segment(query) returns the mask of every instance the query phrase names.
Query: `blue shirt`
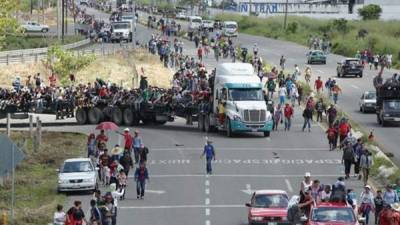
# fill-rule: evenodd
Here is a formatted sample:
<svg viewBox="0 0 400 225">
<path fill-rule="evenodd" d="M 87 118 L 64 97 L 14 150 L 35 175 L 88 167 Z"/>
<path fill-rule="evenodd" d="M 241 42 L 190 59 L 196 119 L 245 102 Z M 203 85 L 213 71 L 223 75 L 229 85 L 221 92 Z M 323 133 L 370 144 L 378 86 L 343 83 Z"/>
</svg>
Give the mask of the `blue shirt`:
<svg viewBox="0 0 400 225">
<path fill-rule="evenodd" d="M 142 140 L 140 136 L 136 137 L 134 137 L 133 140 L 133 147 L 136 148 L 140 148 L 142 144 Z"/>
<path fill-rule="evenodd" d="M 213 158 L 215 156 L 214 147 L 212 145 L 208 144 L 206 145 L 205 145 L 203 153 L 204 154 L 206 155 L 206 158 Z"/>
</svg>

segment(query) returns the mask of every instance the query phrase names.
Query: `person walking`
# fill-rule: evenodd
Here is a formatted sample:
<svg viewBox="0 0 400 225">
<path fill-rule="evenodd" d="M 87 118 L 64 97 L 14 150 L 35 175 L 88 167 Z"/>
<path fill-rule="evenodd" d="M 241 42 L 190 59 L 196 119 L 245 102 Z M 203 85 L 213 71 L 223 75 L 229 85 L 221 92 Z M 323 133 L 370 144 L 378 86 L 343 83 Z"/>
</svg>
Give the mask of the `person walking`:
<svg viewBox="0 0 400 225">
<path fill-rule="evenodd" d="M 282 109 L 281 104 L 278 104 L 274 110 L 274 116 L 273 120 L 274 122 L 273 126 L 273 130 L 278 131 L 279 122 L 280 124 L 282 121 L 283 113 Z"/>
<path fill-rule="evenodd" d="M 379 221 L 379 216 L 382 211 L 384 207 L 384 203 L 383 199 L 382 192 L 381 190 L 377 190 L 376 196 L 374 197 L 375 211 L 375 225 L 378 225 Z"/>
<path fill-rule="evenodd" d="M 326 132 L 329 145 L 329 149 L 330 151 L 334 150 L 336 146 L 335 145 L 335 139 L 337 135 L 337 131 L 335 127 L 332 125 L 330 125 L 330 126 Z"/>
<path fill-rule="evenodd" d="M 326 111 L 326 107 L 324 103 L 322 98 L 320 98 L 318 102 L 315 105 L 315 109 L 317 113 L 317 117 L 316 121 L 318 122 L 322 122 L 322 116 L 325 111 Z"/>
<path fill-rule="evenodd" d="M 66 215 L 64 211 L 63 210 L 63 206 L 61 205 L 57 205 L 57 210 L 54 214 L 53 219 L 53 225 L 65 225 L 66 217 Z"/>
<path fill-rule="evenodd" d="M 363 145 L 361 138 L 357 139 L 357 144 L 356 142 L 353 146 L 353 150 L 355 155 L 354 169 L 355 177 L 358 177 L 359 180 L 361 180 L 360 167 L 360 161 L 361 157 L 364 153 L 364 143 Z"/>
<path fill-rule="evenodd" d="M 288 93 L 286 88 L 285 85 L 281 85 L 279 89 L 279 98 L 280 102 L 279 100 L 280 105 L 284 105 L 286 97 Z"/>
<path fill-rule="evenodd" d="M 102 225 L 102 217 L 101 212 L 97 205 L 96 200 L 92 199 L 90 202 L 90 213 L 89 224 L 95 224 Z"/>
<path fill-rule="evenodd" d="M 127 177 L 131 168 L 132 170 L 133 168 L 133 161 L 130 154 L 129 150 L 125 149 L 123 155 L 120 159 L 120 163 L 124 169 L 123 170 Z"/>
<path fill-rule="evenodd" d="M 203 153 L 202 153 L 201 157 L 202 159 L 205 155 L 206 157 L 206 173 L 208 174 L 212 174 L 212 163 L 211 165 L 212 160 L 215 160 L 215 151 L 214 146 L 213 146 L 211 141 L 209 140 L 207 140 L 207 144 L 204 147 Z"/>
<path fill-rule="evenodd" d="M 140 148 L 143 144 L 143 142 L 138 130 L 136 130 L 134 131 L 133 144 L 134 157 L 135 159 L 135 164 L 138 164 L 139 162 L 139 158 Z"/>
<path fill-rule="evenodd" d="M 337 111 L 334 105 L 335 104 L 331 104 L 328 110 L 327 111 L 328 121 L 329 125 L 333 125 L 334 121 L 335 122 L 337 115 Z"/>
<path fill-rule="evenodd" d="M 142 145 L 140 149 L 139 155 L 140 159 L 140 163 L 144 162 L 145 164 L 147 161 L 147 156 L 149 152 L 149 150 L 146 146 Z"/>
<path fill-rule="evenodd" d="M 123 136 L 124 138 L 124 149 L 126 149 L 131 150 L 132 148 L 133 138 L 131 134 L 130 135 L 130 130 L 129 128 L 125 128 L 123 133 L 117 131 L 115 132 Z"/>
<path fill-rule="evenodd" d="M 362 171 L 362 174 L 364 185 L 366 185 L 368 181 L 369 173 L 371 166 L 372 168 L 373 162 L 372 155 L 369 151 L 368 149 L 364 149 L 364 154 L 361 156 L 360 161 L 360 167 Z"/>
<path fill-rule="evenodd" d="M 145 190 L 146 180 L 149 180 L 149 175 L 148 170 L 145 165 L 145 163 L 141 163 L 139 167 L 136 169 L 134 177 L 135 177 L 137 194 L 137 199 L 142 199 L 144 198 Z"/>
<path fill-rule="evenodd" d="M 339 94 L 343 93 L 342 92 L 341 88 L 340 88 L 336 83 L 332 89 L 332 92 L 334 104 L 337 104 Z"/>
<path fill-rule="evenodd" d="M 323 81 L 322 81 L 320 76 L 319 75 L 316 81 L 315 79 L 315 82 L 314 87 L 318 94 L 322 91 L 323 91 Z"/>
<path fill-rule="evenodd" d="M 311 132 L 311 124 L 313 113 L 313 109 L 309 107 L 306 107 L 303 112 L 304 123 L 303 126 L 302 131 L 304 132 L 306 127 L 308 127 L 308 131 Z"/>
<path fill-rule="evenodd" d="M 345 170 L 345 179 L 348 179 L 350 176 L 351 165 L 353 164 L 355 156 L 353 150 L 352 145 L 350 142 L 344 147 L 343 151 L 342 160 L 342 164 L 344 164 Z"/>
<path fill-rule="evenodd" d="M 88 158 L 95 157 L 96 153 L 96 140 L 95 135 L 96 134 L 92 133 L 88 136 L 87 146 L 88 152 Z"/>
<path fill-rule="evenodd" d="M 374 199 L 373 193 L 371 192 L 371 188 L 369 185 L 365 185 L 364 190 L 361 194 L 360 197 L 360 202 L 359 211 L 365 219 L 365 224 L 369 224 L 369 215 L 372 210 L 373 212 L 375 208 Z"/>
<path fill-rule="evenodd" d="M 66 225 L 83 225 L 84 222 L 88 223 L 87 222 L 85 218 L 85 215 L 81 207 L 82 206 L 82 202 L 80 201 L 75 201 L 74 204 L 74 206 L 69 209 L 67 213 Z"/>
<path fill-rule="evenodd" d="M 286 103 L 284 110 L 284 115 L 285 131 L 290 131 L 291 125 L 291 121 L 293 117 L 294 113 L 294 111 L 292 107 L 289 103 Z"/>
<path fill-rule="evenodd" d="M 399 202 L 399 198 L 396 191 L 394 189 L 392 184 L 388 184 L 386 187 L 386 189 L 383 195 L 383 199 L 384 203 L 389 205 L 394 203 Z"/>
</svg>

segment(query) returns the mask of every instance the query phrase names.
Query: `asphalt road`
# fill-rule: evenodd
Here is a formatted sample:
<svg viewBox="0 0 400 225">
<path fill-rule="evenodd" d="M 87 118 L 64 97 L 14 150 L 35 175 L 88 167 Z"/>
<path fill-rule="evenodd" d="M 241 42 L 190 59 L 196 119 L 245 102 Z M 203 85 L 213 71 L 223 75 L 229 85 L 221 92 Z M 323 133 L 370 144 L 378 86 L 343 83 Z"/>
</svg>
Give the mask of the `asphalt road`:
<svg viewBox="0 0 400 225">
<path fill-rule="evenodd" d="M 247 224 L 247 213 L 244 204 L 249 201 L 250 195 L 246 193 L 259 189 L 281 189 L 287 191 L 290 196 L 298 193 L 301 181 L 305 172 L 311 172 L 313 179 L 320 179 L 322 183 L 331 184 L 339 177 L 343 175 L 343 167 L 341 163 L 341 153 L 328 151 L 326 136 L 318 124 L 314 123 L 310 133 L 301 131 L 302 122 L 301 109 L 296 107 L 292 131 L 288 132 L 280 131 L 272 133 L 270 138 L 266 138 L 259 134 L 242 134 L 232 138 L 227 138 L 224 134 L 216 133 L 205 134 L 197 130 L 196 125 L 187 127 L 182 119 L 164 126 L 150 127 L 134 127 L 141 131 L 145 144 L 150 148 L 148 167 L 150 174 L 150 181 L 147 186 L 148 192 L 143 200 L 136 200 L 135 185 L 131 178 L 127 191 L 126 200 L 119 202 L 118 225 L 137 224 L 149 225 L 182 224 L 215 224 L 220 225 Z M 206 135 L 212 140 L 216 150 L 217 159 L 213 164 L 214 174 L 209 176 L 205 175 L 205 161 L 200 159 Z M 65 131 L 76 131 L 88 133 L 93 131 L 94 126 L 75 126 L 73 127 L 63 127 L 45 128 L 46 130 Z M 138 25 L 138 33 L 137 38 L 142 42 L 147 40 L 153 31 Z M 353 178 L 347 182 L 348 188 L 353 188 L 359 193 L 362 184 Z M 121 137 L 110 132 L 110 148 L 117 143 L 121 143 Z M 89 195 L 70 195 L 68 200 L 83 199 L 86 204 L 89 200 Z M 185 41 L 186 53 L 194 56 L 194 44 Z M 206 65 L 210 68 L 214 67 L 216 63 L 211 56 L 205 59 Z"/>
</svg>

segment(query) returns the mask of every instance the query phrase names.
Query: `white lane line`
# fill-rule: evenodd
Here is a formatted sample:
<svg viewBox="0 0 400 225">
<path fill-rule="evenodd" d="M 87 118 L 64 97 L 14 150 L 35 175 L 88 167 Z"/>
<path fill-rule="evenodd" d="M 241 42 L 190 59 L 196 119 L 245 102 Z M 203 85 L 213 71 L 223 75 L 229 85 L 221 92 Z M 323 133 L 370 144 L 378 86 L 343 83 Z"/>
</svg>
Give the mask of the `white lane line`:
<svg viewBox="0 0 400 225">
<path fill-rule="evenodd" d="M 210 216 L 210 209 L 208 208 L 205 209 L 205 214 L 206 216 Z"/>
<path fill-rule="evenodd" d="M 258 148 L 247 148 L 243 147 L 243 148 L 234 147 L 230 148 L 228 147 L 224 147 L 222 148 L 218 148 L 219 151 L 223 151 L 221 150 L 228 151 L 326 151 L 326 147 L 303 148 L 290 148 L 292 147 L 284 148 L 280 147 L 274 148 L 266 148 L 262 147 Z M 174 148 L 151 148 L 151 151 L 183 151 L 181 150 L 188 151 L 197 151 L 202 150 L 202 148 L 188 147 L 178 147 Z"/>
<path fill-rule="evenodd" d="M 210 184 L 209 180 L 206 180 L 205 182 L 205 186 L 210 186 Z"/>
<path fill-rule="evenodd" d="M 208 188 L 205 189 L 205 194 L 208 195 L 210 194 L 210 189 Z"/>
<path fill-rule="evenodd" d="M 211 224 L 210 220 L 206 220 L 205 223 L 205 225 L 210 225 Z"/>
<path fill-rule="evenodd" d="M 211 177 L 240 177 L 238 178 L 245 177 L 265 178 L 283 178 L 281 177 L 287 178 L 291 178 L 304 177 L 304 174 L 300 174 L 282 175 L 275 175 L 255 174 L 219 174 L 217 175 L 211 175 Z M 152 175 L 153 178 L 168 178 L 187 177 L 204 177 L 204 175 L 198 174 L 176 174 L 174 175 L 170 174 L 166 174 L 164 175 Z M 338 177 L 344 175 L 342 174 L 313 174 L 313 177 Z"/>
<path fill-rule="evenodd" d="M 210 200 L 211 199 L 207 198 L 205 200 L 205 205 L 210 205 Z"/>
<path fill-rule="evenodd" d="M 123 209 L 171 209 L 190 208 L 245 208 L 245 206 L 241 204 L 236 204 L 238 205 L 233 204 L 231 205 L 168 205 L 150 206 L 121 206 L 118 208 Z"/>
<path fill-rule="evenodd" d="M 356 89 L 361 89 L 359 87 L 355 85 L 351 85 L 352 87 Z"/>
<path fill-rule="evenodd" d="M 251 185 L 250 184 L 246 184 L 246 188 L 247 190 L 251 190 Z"/>
<path fill-rule="evenodd" d="M 321 70 L 315 70 L 318 72 L 322 74 L 323 74 L 325 73 Z"/>
<path fill-rule="evenodd" d="M 292 193 L 293 193 L 293 188 L 289 180 L 287 179 L 285 179 L 285 182 L 287 186 L 289 192 Z"/>
</svg>

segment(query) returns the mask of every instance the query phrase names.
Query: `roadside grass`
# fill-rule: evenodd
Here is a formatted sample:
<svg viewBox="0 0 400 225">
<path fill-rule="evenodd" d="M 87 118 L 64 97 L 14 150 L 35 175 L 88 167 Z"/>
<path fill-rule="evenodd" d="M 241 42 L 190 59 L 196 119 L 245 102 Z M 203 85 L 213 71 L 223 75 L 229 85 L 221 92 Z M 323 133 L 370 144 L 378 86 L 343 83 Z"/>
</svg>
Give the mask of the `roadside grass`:
<svg viewBox="0 0 400 225">
<path fill-rule="evenodd" d="M 15 177 L 15 225 L 42 225 L 47 224 L 52 221 L 52 216 L 57 204 L 63 205 L 66 199 L 65 195 L 57 193 L 56 189 L 57 185 L 57 174 L 55 171 L 65 159 L 81 156 L 86 148 L 86 136 L 82 134 L 70 133 L 42 132 L 42 145 L 38 151 L 34 152 L 32 139 L 29 139 L 29 132 L 12 132 L 11 139 L 18 144 L 22 144 L 25 154 L 25 158 L 18 166 L 16 170 Z M 7 178 L 4 187 L 0 187 L 0 208 L 4 207 L 9 209 L 11 202 L 11 180 Z"/>
<path fill-rule="evenodd" d="M 307 43 L 310 36 L 317 36 L 322 37 L 325 33 L 332 42 L 332 52 L 350 57 L 354 57 L 357 51 L 371 48 L 374 53 L 383 54 L 393 53 L 393 66 L 400 69 L 400 45 L 398 45 L 400 38 L 400 27 L 397 21 L 383 21 L 379 20 L 363 21 L 347 21 L 347 27 L 343 30 L 336 26 L 333 20 L 321 20 L 299 16 L 288 16 L 288 29 L 283 29 L 283 16 L 275 16 L 267 18 L 260 18 L 253 16 L 244 16 L 226 13 L 217 15 L 216 18 L 224 21 L 231 20 L 238 22 L 240 32 L 255 35 L 295 42 L 304 45 L 308 45 Z M 358 32 L 365 29 L 368 33 L 364 38 L 358 38 Z"/>
<path fill-rule="evenodd" d="M 1 51 L 16 50 L 22 49 L 41 48 L 48 47 L 52 45 L 61 44 L 61 43 L 57 38 L 57 36 L 53 37 L 49 36 L 28 36 L 22 35 L 20 36 L 7 36 L 5 40 L 6 45 L 5 43 L 3 50 Z M 64 44 L 68 44 L 80 41 L 84 39 L 84 36 L 76 35 L 72 36 L 65 36 L 64 43 Z"/>
</svg>

